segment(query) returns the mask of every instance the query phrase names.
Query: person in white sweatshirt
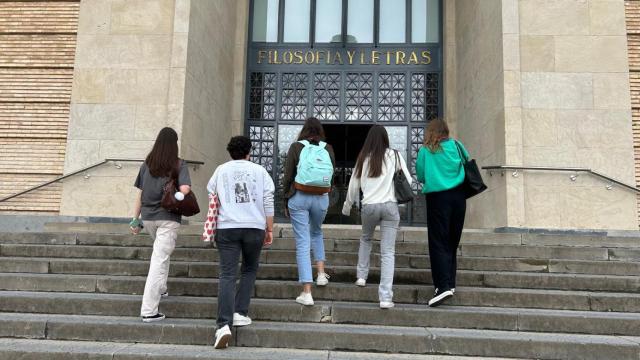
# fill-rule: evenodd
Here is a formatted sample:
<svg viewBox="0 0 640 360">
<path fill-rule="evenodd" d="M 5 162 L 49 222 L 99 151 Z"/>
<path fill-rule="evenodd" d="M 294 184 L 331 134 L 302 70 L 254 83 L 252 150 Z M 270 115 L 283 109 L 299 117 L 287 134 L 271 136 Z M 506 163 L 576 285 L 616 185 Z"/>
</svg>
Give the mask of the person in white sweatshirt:
<svg viewBox="0 0 640 360">
<path fill-rule="evenodd" d="M 261 166 L 249 161 L 252 144 L 249 138 L 237 135 L 230 140 L 227 150 L 233 160 L 218 166 L 207 186 L 208 193 L 217 193 L 220 203 L 217 225 L 216 242 L 219 255 L 219 274 L 217 328 L 214 345 L 216 349 L 227 348 L 231 338 L 230 326 L 243 326 L 251 324 L 251 319 L 247 316 L 251 297 L 254 288 L 262 245 L 270 245 L 273 240 L 272 236 L 274 208 L 274 183 L 268 172 Z M 240 254 L 243 260 L 239 285 L 236 293 L 237 268 Z"/>
<path fill-rule="evenodd" d="M 386 129 L 379 125 L 374 125 L 369 132 L 357 159 L 355 168 L 350 180 L 346 200 L 343 206 L 342 214 L 348 216 L 353 205 L 359 198 L 359 190 L 363 192 L 361 216 L 362 220 L 362 235 L 360 241 L 357 269 L 357 286 L 364 287 L 368 276 L 373 237 L 376 226 L 380 224 L 381 236 L 380 250 L 381 254 L 381 270 L 379 292 L 380 308 L 386 309 L 394 307 L 392 289 L 394 273 L 395 257 L 395 244 L 400 218 L 397 201 L 395 194 L 393 180 L 394 173 L 401 169 L 411 184 L 412 179 L 402 156 L 396 151 L 389 148 L 389 139 Z"/>
</svg>

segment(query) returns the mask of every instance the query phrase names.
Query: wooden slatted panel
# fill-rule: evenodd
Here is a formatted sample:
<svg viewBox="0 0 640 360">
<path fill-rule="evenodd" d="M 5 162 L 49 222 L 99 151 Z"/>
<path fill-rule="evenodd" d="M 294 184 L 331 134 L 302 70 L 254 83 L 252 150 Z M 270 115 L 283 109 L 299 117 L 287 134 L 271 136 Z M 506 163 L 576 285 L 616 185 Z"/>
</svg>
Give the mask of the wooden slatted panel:
<svg viewBox="0 0 640 360">
<path fill-rule="evenodd" d="M 2 1 L 0 4 L 0 33 L 70 33 L 75 34 L 77 30 L 79 7 L 79 2 L 53 1 Z"/>
<path fill-rule="evenodd" d="M 51 138 L 66 139 L 68 128 L 69 104 L 56 104 L 26 103 L 14 104 L 0 103 L 0 138 L 21 138 L 27 133 L 31 139 L 42 138 Z"/>
<path fill-rule="evenodd" d="M 43 174 L 58 175 L 62 173 L 63 169 L 66 140 L 62 139 L 31 139 L 18 138 L 14 139 L 0 139 L 0 155 L 0 173 L 27 174 Z M 19 163 L 20 167 L 15 166 Z"/>
<path fill-rule="evenodd" d="M 640 35 L 634 35 L 628 34 L 628 45 L 629 61 L 630 69 L 633 71 L 640 71 Z"/>
<path fill-rule="evenodd" d="M 2 203 L 2 213 L 15 213 L 28 211 L 32 212 L 57 213 L 59 210 L 59 206 L 61 195 L 61 184 L 56 183 Z M 0 173 L 0 197 L 4 197 L 43 183 L 51 179 L 51 176 L 28 174 L 21 175 L 19 182 L 15 181 L 15 175 Z M 26 207 L 27 203 L 30 206 Z"/>
<path fill-rule="evenodd" d="M 70 68 L 73 67 L 76 43 L 76 36 L 72 35 L 0 35 L 0 67 L 22 67 L 26 66 L 55 67 L 65 66 Z"/>
<path fill-rule="evenodd" d="M 636 182 L 637 186 L 640 186 L 640 1 L 638 0 L 625 0 L 626 12 L 626 19 L 628 39 L 628 47 L 630 71 L 630 80 L 632 107 L 632 126 L 634 147 Z M 640 195 L 637 199 L 638 207 L 638 217 L 640 221 Z"/>
<path fill-rule="evenodd" d="M 79 5 L 79 1 L 0 1 L 0 155 L 0 198 L 10 195 L 60 176 L 63 171 L 70 105 Z M 53 184 L 5 202 L 0 203 L 0 213 L 38 212 L 45 213 L 58 213 L 61 195 L 61 184 Z"/>
<path fill-rule="evenodd" d="M 70 99 L 73 79 L 73 69 L 0 69 L 0 103 L 5 102 L 46 102 L 69 103 Z"/>
</svg>

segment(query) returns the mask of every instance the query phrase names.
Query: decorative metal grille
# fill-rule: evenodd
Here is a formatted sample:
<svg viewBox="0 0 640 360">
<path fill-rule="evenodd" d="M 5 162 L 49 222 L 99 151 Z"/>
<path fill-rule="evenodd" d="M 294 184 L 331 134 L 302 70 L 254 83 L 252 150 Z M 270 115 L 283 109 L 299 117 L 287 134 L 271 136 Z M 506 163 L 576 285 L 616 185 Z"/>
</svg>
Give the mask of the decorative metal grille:
<svg viewBox="0 0 640 360">
<path fill-rule="evenodd" d="M 416 174 L 416 162 L 418 153 L 423 144 L 425 128 L 423 127 L 412 127 L 411 130 L 410 167 L 409 171 L 411 172 L 413 181 L 412 186 L 415 195 L 416 195 L 412 204 L 413 221 L 420 222 L 426 222 L 426 202 L 425 198 L 421 193 L 423 184 L 418 182 Z"/>
<path fill-rule="evenodd" d="M 282 73 L 281 110 L 281 120 L 305 120 L 307 116 L 307 108 L 308 98 L 307 94 L 308 84 L 308 73 Z"/>
<path fill-rule="evenodd" d="M 261 165 L 270 173 L 273 171 L 274 151 L 275 130 L 273 126 L 249 126 L 249 136 L 252 142 L 252 150 L 251 155 L 252 161 Z"/>
<path fill-rule="evenodd" d="M 249 73 L 247 130 L 253 143 L 252 160 L 266 168 L 276 182 L 277 215 L 284 215 L 282 205 L 284 190 L 282 184 L 283 168 L 289 146 L 300 130 L 302 122 L 310 115 L 327 122 L 385 123 L 393 147 L 405 153 L 414 182 L 412 187 L 417 196 L 409 207 L 404 207 L 401 213 L 402 220 L 423 224 L 426 220 L 425 198 L 420 193 L 423 185 L 418 183 L 415 172 L 417 154 L 423 142 L 425 125 L 439 114 L 439 73 L 419 72 L 360 71 L 306 72 L 249 72 Z M 338 169 L 336 174 L 347 182 L 351 169 Z M 342 195 L 335 191 L 332 207 Z"/>
<path fill-rule="evenodd" d="M 341 73 L 314 73 L 314 89 L 313 96 L 314 116 L 320 120 L 339 120 L 340 116 L 341 98 L 340 100 L 341 77 Z"/>
<path fill-rule="evenodd" d="M 406 76 L 404 73 L 378 73 L 378 121 L 405 121 L 405 100 L 406 90 L 405 92 Z"/>
<path fill-rule="evenodd" d="M 275 73 L 252 72 L 250 76 L 249 114 L 249 118 L 253 120 L 275 120 L 276 116 L 276 90 L 277 82 Z"/>
<path fill-rule="evenodd" d="M 372 82 L 373 76 L 371 73 L 348 73 L 346 76 L 346 88 L 345 99 L 346 102 L 345 117 L 347 121 L 351 120 L 360 121 L 371 121 L 373 117 L 372 114 L 372 106 L 373 86 Z"/>
<path fill-rule="evenodd" d="M 436 73 L 413 73 L 411 76 L 411 122 L 421 122 L 430 121 L 438 117 L 438 105 L 439 101 L 438 90 L 439 75 Z"/>
<path fill-rule="evenodd" d="M 422 146 L 424 139 L 424 127 L 412 127 L 411 130 L 411 140 L 410 167 L 410 171 L 412 175 L 414 180 L 412 185 L 413 189 L 416 194 L 422 189 L 422 184 L 419 184 L 416 177 L 416 164 L 417 156 L 419 151 Z"/>
</svg>

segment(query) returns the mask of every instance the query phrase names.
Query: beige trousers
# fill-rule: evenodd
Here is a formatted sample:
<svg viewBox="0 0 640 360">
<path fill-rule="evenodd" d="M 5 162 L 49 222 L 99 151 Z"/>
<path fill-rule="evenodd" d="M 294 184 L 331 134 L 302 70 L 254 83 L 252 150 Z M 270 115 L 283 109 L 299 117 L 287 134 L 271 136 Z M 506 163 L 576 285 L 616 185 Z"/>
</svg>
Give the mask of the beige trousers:
<svg viewBox="0 0 640 360">
<path fill-rule="evenodd" d="M 152 316 L 158 313 L 158 308 L 162 293 L 167 292 L 167 282 L 169 271 L 170 261 L 170 257 L 175 247 L 178 229 L 181 225 L 174 221 L 166 221 L 159 220 L 155 221 L 144 221 L 144 225 L 154 241 L 149 270 L 144 290 L 141 309 L 141 316 Z"/>
</svg>

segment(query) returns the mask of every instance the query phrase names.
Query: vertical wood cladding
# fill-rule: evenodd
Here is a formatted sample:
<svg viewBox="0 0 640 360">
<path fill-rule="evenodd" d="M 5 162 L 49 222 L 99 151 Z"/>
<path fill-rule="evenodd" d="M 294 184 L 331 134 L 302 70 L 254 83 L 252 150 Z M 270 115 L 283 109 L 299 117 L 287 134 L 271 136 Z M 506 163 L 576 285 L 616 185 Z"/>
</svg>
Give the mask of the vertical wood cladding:
<svg viewBox="0 0 640 360">
<path fill-rule="evenodd" d="M 626 10 L 626 18 L 630 72 L 631 99 L 632 107 L 632 122 L 634 146 L 636 181 L 637 186 L 640 185 L 640 0 L 625 0 Z M 638 201 L 639 217 L 640 219 L 640 196 L 638 196 Z"/>
<path fill-rule="evenodd" d="M 63 173 L 70 104 L 79 10 L 79 1 L 60 1 L 0 1 L 0 198 L 57 177 Z M 0 211 L 5 213 L 18 212 L 33 212 L 56 213 L 60 210 L 61 184 L 54 184 L 47 187 L 0 204 Z"/>
</svg>

